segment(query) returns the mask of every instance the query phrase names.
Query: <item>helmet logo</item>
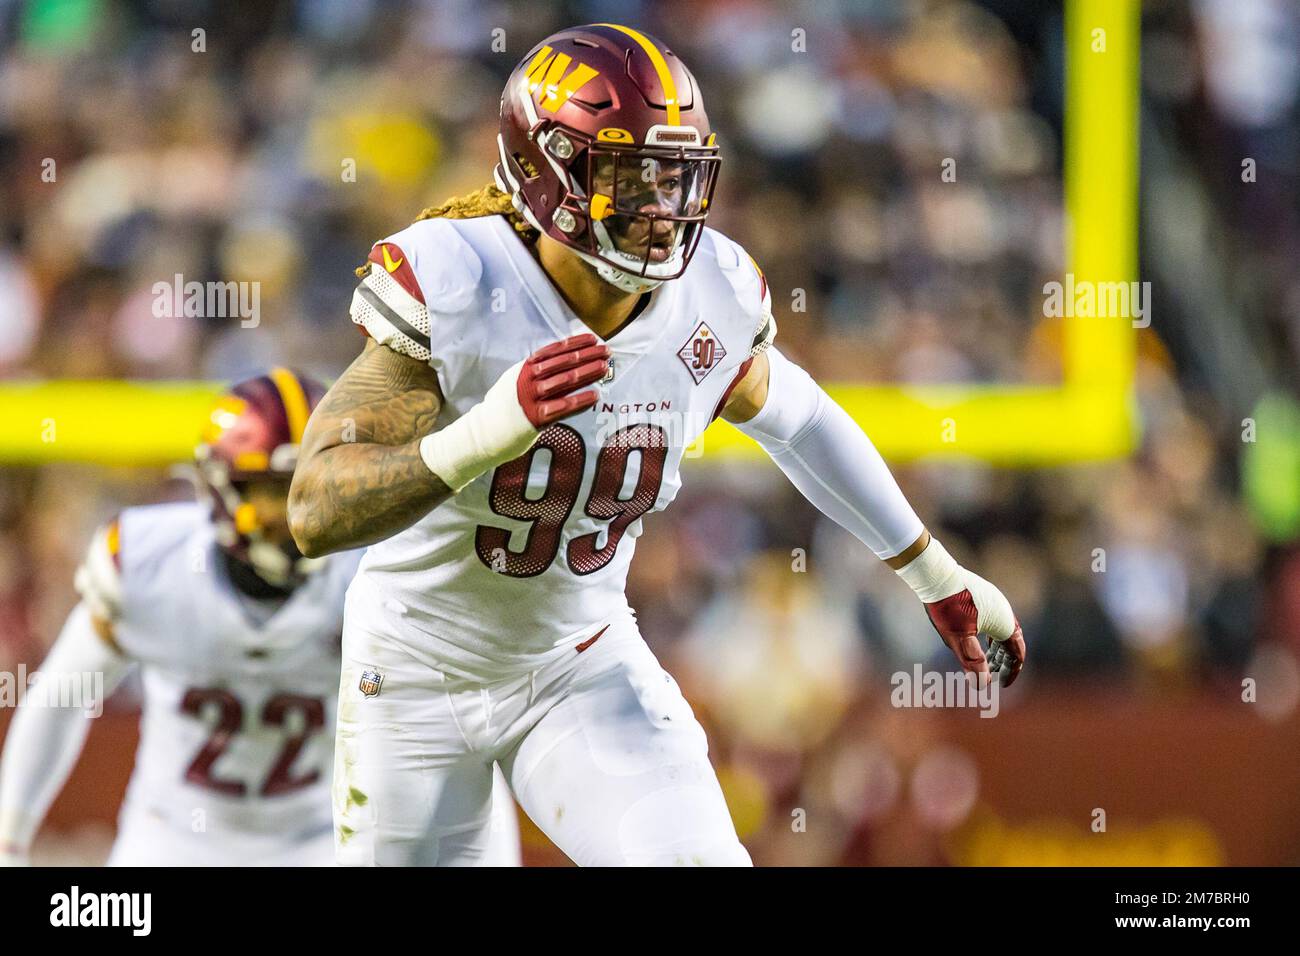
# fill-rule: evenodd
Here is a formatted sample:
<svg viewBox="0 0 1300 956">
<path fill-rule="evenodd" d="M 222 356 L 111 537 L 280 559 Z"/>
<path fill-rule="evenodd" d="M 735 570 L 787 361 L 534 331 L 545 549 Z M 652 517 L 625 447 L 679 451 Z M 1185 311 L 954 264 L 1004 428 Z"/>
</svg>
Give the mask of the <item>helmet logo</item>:
<svg viewBox="0 0 1300 956">
<path fill-rule="evenodd" d="M 679 146 L 697 146 L 701 144 L 701 137 L 699 131 L 693 127 L 685 126 L 671 126 L 660 124 L 650 128 L 646 136 L 646 145 Z"/>
<path fill-rule="evenodd" d="M 628 130 L 616 127 L 607 127 L 600 130 L 597 135 L 597 140 L 602 142 L 619 143 L 629 143 L 633 142 L 633 136 Z"/>
<path fill-rule="evenodd" d="M 550 45 L 544 45 L 533 58 L 526 71 L 529 93 L 534 94 L 541 89 L 538 105 L 554 112 L 587 83 L 599 75 L 598 71 L 578 62 L 573 70 L 568 70 L 573 59 L 567 54 L 555 53 Z"/>
</svg>

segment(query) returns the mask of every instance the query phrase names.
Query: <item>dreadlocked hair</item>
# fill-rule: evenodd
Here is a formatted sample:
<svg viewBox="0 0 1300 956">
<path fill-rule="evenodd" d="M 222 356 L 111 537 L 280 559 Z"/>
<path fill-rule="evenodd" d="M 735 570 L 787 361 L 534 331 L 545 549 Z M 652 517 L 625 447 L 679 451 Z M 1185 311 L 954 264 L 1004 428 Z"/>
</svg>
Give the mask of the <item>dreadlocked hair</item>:
<svg viewBox="0 0 1300 956">
<path fill-rule="evenodd" d="M 505 216 L 523 241 L 530 244 L 537 240 L 539 234 L 515 209 L 510 196 L 499 189 L 493 184 L 489 184 L 469 194 L 449 198 L 439 205 L 425 208 L 416 218 L 415 222 L 435 218 L 464 219 L 496 215 Z M 365 278 L 373 263 L 368 261 L 355 271 L 358 278 Z"/>
</svg>

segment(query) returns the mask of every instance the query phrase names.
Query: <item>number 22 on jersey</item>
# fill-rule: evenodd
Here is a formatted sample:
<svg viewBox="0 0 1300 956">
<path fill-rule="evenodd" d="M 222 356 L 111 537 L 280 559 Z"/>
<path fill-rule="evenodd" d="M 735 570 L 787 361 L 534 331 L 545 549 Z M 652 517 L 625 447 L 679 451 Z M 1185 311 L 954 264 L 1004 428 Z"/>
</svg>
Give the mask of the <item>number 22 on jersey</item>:
<svg viewBox="0 0 1300 956">
<path fill-rule="evenodd" d="M 271 797 L 291 793 L 316 782 L 321 774 L 319 768 L 294 777 L 292 768 L 308 737 L 321 731 L 325 724 L 325 707 L 320 699 L 282 693 L 271 697 L 261 710 L 262 725 L 287 728 L 284 742 L 258 791 L 258 796 Z M 189 783 L 230 796 L 245 796 L 249 787 L 242 781 L 218 778 L 213 771 L 213 765 L 225 753 L 233 738 L 243 727 L 244 705 L 234 694 L 222 688 L 190 688 L 183 694 L 180 711 L 201 721 L 205 710 L 215 708 L 217 719 L 209 737 L 187 768 L 185 778 Z M 288 730 L 290 714 L 296 711 L 302 714 L 303 726 L 296 731 Z"/>
</svg>

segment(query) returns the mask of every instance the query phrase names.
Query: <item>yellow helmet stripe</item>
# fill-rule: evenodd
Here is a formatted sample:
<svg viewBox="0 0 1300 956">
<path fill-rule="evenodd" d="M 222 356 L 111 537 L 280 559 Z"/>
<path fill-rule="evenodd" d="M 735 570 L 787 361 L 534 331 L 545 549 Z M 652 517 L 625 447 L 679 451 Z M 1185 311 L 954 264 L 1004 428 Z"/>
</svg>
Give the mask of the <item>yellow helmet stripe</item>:
<svg viewBox="0 0 1300 956">
<path fill-rule="evenodd" d="M 680 110 L 676 87 L 665 59 L 659 50 L 646 36 L 630 28 L 612 23 L 604 23 L 595 25 L 612 28 L 630 37 L 638 43 L 650 59 L 663 89 L 667 111 L 668 125 L 680 125 Z"/>
<path fill-rule="evenodd" d="M 278 390 L 287 413 L 291 440 L 295 444 L 300 444 L 309 415 L 309 409 L 307 397 L 297 377 L 285 368 L 278 367 L 271 370 L 270 375 Z"/>
</svg>

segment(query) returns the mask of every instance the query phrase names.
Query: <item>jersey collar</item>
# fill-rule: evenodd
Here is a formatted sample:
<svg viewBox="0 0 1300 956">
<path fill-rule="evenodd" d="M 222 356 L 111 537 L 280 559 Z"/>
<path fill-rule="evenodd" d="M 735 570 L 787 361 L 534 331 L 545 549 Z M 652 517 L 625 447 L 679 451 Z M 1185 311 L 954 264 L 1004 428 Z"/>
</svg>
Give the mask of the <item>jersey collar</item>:
<svg viewBox="0 0 1300 956">
<path fill-rule="evenodd" d="M 513 228 L 504 217 L 493 217 L 497 220 L 495 235 L 524 288 L 559 339 L 591 332 L 590 328 L 574 313 L 540 265 L 518 237 Z M 639 355 L 649 351 L 667 331 L 678 291 L 677 284 L 680 280 L 666 282 L 650 293 L 650 301 L 635 318 L 620 328 L 605 342 L 616 354 Z"/>
</svg>

